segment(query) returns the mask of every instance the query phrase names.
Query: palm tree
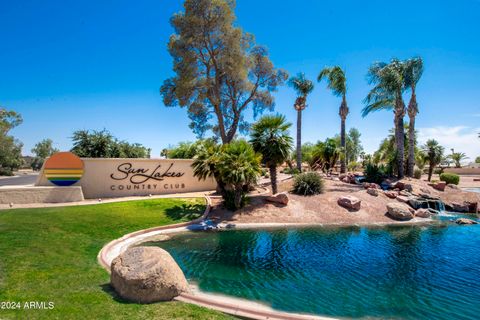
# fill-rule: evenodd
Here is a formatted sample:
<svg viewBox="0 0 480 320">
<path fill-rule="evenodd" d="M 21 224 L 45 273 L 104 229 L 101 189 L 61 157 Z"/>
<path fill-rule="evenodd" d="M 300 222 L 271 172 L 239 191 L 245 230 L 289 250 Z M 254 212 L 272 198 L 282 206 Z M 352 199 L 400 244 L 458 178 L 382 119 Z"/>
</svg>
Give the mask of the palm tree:
<svg viewBox="0 0 480 320">
<path fill-rule="evenodd" d="M 455 167 L 457 168 L 461 168 L 461 162 L 466 159 L 468 159 L 468 158 L 465 153 L 461 152 L 454 152 L 453 148 L 452 150 L 452 154 L 448 157 L 455 163 Z"/>
<path fill-rule="evenodd" d="M 291 126 L 291 123 L 287 123 L 285 117 L 282 115 L 274 115 L 272 116 L 265 116 L 258 120 L 252 127 L 250 144 L 251 143 L 254 150 L 262 155 L 262 160 L 269 169 L 272 188 L 272 193 L 277 194 L 277 166 L 286 161 L 289 157 L 290 151 L 293 146 L 293 139 L 288 135 L 288 130 Z"/>
<path fill-rule="evenodd" d="M 342 96 L 342 101 L 339 109 L 339 113 L 341 120 L 341 144 L 343 157 L 342 155 L 341 160 L 341 173 L 346 173 L 346 153 L 345 124 L 346 118 L 349 112 L 346 100 L 346 94 L 347 90 L 345 73 L 340 66 L 335 66 L 333 67 L 326 67 L 322 70 L 318 76 L 317 81 L 319 82 L 325 78 L 328 84 L 328 89 L 332 90 L 333 94 L 338 97 Z"/>
<path fill-rule="evenodd" d="M 426 143 L 422 148 L 425 155 L 425 160 L 429 162 L 428 179 L 430 182 L 435 167 L 441 163 L 443 156 L 444 148 L 441 146 L 439 144 L 436 140 L 432 139 L 426 141 Z"/>
<path fill-rule="evenodd" d="M 256 183 L 257 179 L 261 174 L 261 155 L 255 152 L 250 144 L 244 140 L 237 140 L 224 145 L 221 148 L 221 154 L 218 162 L 215 166 L 221 180 L 225 186 L 225 194 L 224 198 L 228 201 L 229 197 L 233 199 L 231 208 L 236 210 L 241 208 L 244 204 L 245 194 L 246 194 L 245 190 L 250 186 Z"/>
<path fill-rule="evenodd" d="M 194 176 L 201 180 L 205 180 L 208 178 L 212 177 L 216 180 L 217 184 L 216 192 L 224 196 L 225 192 L 225 186 L 222 180 L 219 172 L 217 167 L 221 157 L 221 146 L 213 143 L 211 145 L 203 144 L 199 149 L 196 156 L 194 158 L 192 165 Z"/>
<path fill-rule="evenodd" d="M 416 88 L 417 84 L 421 77 L 423 72 L 423 61 L 421 57 L 417 57 L 410 59 L 405 62 L 405 84 L 406 88 L 410 88 L 411 92 L 410 100 L 408 105 L 409 127 L 409 139 L 407 169 L 407 176 L 412 177 L 414 173 L 415 157 L 415 119 L 418 112 L 418 105 L 416 99 Z"/>
<path fill-rule="evenodd" d="M 390 63 L 376 62 L 370 67 L 367 75 L 369 83 L 375 85 L 364 100 L 366 104 L 361 113 L 364 117 L 373 111 L 384 110 L 394 110 L 394 116 L 395 133 L 396 151 L 397 175 L 400 180 L 404 175 L 404 155 L 405 151 L 404 140 L 404 123 L 403 119 L 406 111 L 402 95 L 405 89 L 405 83 L 404 79 L 405 71 L 405 66 L 399 59 L 392 59 Z"/>
<path fill-rule="evenodd" d="M 306 102 L 308 94 L 312 92 L 314 87 L 313 82 L 307 79 L 306 78 L 304 73 L 298 73 L 296 76 L 289 79 L 288 84 L 296 91 L 297 95 L 294 106 L 295 110 L 297 110 L 297 144 L 296 148 L 297 158 L 297 168 L 300 172 L 302 169 L 301 138 L 302 115 L 302 111 L 307 107 Z"/>
</svg>

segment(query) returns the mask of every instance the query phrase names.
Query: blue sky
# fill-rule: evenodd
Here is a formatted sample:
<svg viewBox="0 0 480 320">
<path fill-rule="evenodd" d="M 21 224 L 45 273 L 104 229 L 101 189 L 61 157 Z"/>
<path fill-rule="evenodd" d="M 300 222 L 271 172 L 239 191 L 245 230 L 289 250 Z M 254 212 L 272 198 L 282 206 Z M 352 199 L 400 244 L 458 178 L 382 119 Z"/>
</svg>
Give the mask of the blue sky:
<svg viewBox="0 0 480 320">
<path fill-rule="evenodd" d="M 108 129 L 118 138 L 141 143 L 151 148 L 153 157 L 158 156 L 161 149 L 171 144 L 195 138 L 188 127 L 188 118 L 184 109 L 164 107 L 158 90 L 163 80 L 171 76 L 171 59 L 165 47 L 172 30 L 168 21 L 172 14 L 181 10 L 181 0 L 136 1 L 0 1 L 0 105 L 21 112 L 25 122 L 11 132 L 24 143 L 24 153 L 28 154 L 35 143 L 44 138 L 52 138 L 58 148 L 65 150 L 71 147 L 70 136 L 75 129 Z M 363 144 L 368 152 L 374 151 L 393 125 L 392 112 L 379 112 L 362 119 L 361 115 L 362 101 L 369 89 L 365 79 L 366 70 L 372 61 L 388 61 L 391 57 L 406 58 L 420 54 L 425 60 L 425 73 L 418 87 L 419 115 L 417 121 L 420 142 L 436 137 L 445 147 L 468 153 L 471 158 L 480 155 L 480 141 L 476 134 L 480 130 L 480 0 L 380 1 L 316 1 L 312 0 L 278 1 L 238 0 L 236 11 L 239 26 L 256 36 L 257 43 L 268 46 L 273 64 L 294 74 L 302 70 L 313 80 L 324 65 L 338 64 L 346 69 L 349 89 L 347 97 L 351 113 L 347 121 L 347 128 L 354 126 L 361 131 Z M 322 140 L 339 132 L 338 101 L 322 84 L 318 84 L 308 101 L 309 107 L 304 113 L 303 130 L 304 142 Z M 276 111 L 285 114 L 292 123 L 296 120 L 292 106 L 295 96 L 291 88 L 284 86 L 275 93 Z"/>
</svg>

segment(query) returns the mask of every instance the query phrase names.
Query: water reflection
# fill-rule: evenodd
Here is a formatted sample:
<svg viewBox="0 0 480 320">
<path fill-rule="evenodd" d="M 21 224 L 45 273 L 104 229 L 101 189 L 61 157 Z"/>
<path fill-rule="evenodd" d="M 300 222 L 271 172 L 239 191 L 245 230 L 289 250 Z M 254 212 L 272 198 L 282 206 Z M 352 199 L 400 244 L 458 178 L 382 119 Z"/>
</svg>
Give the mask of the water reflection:
<svg viewBox="0 0 480 320">
<path fill-rule="evenodd" d="M 168 250 L 180 265 L 188 278 L 197 282 L 202 290 L 227 294 L 261 301 L 281 310 L 329 315 L 339 317 L 367 317 L 416 319 L 420 318 L 443 319 L 468 319 L 480 313 L 480 290 L 477 284 L 480 276 L 480 226 L 459 227 L 453 224 L 427 227 L 357 228 L 315 228 L 271 230 L 241 230 L 177 235 L 170 241 L 157 244 Z"/>
</svg>

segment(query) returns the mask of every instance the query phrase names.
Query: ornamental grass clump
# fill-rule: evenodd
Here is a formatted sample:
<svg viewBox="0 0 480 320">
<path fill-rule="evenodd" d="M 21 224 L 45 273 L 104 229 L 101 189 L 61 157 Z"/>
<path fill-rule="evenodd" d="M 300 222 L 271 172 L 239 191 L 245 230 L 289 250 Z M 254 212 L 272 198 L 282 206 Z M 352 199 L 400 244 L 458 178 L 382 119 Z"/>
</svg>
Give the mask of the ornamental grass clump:
<svg viewBox="0 0 480 320">
<path fill-rule="evenodd" d="M 313 195 L 323 193 L 324 189 L 324 182 L 322 178 L 318 173 L 314 172 L 308 172 L 306 173 L 302 173 L 295 176 L 294 181 L 293 188 L 292 192 L 296 194 L 308 196 L 306 195 Z"/>
<path fill-rule="evenodd" d="M 450 173 L 442 173 L 440 176 L 440 181 L 443 181 L 447 183 L 448 184 L 453 184 L 458 185 L 460 180 L 460 179 L 459 175 Z"/>
</svg>

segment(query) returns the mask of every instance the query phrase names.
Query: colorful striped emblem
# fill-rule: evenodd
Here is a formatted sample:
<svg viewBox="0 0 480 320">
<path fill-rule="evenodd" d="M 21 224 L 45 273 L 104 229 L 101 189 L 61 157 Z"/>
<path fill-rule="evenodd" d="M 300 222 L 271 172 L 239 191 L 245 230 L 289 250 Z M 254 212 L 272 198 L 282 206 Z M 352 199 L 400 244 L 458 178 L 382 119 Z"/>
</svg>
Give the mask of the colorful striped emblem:
<svg viewBox="0 0 480 320">
<path fill-rule="evenodd" d="M 70 152 L 59 152 L 52 155 L 46 162 L 44 166 L 44 172 L 45 176 L 49 181 L 58 186 L 69 186 L 75 184 L 79 180 L 80 180 L 84 172 L 83 167 L 84 169 L 83 161 L 79 157 L 74 154 Z"/>
</svg>

